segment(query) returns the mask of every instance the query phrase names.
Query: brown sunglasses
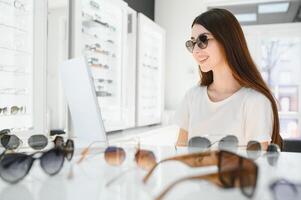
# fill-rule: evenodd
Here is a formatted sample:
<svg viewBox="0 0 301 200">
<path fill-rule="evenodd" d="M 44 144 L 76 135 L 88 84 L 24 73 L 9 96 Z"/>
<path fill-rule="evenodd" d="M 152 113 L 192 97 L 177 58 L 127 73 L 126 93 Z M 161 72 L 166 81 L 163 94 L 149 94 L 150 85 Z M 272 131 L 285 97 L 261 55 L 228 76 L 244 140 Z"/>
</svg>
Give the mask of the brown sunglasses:
<svg viewBox="0 0 301 200">
<path fill-rule="evenodd" d="M 182 178 L 176 181 L 167 187 L 155 200 L 160 200 L 176 185 L 185 181 L 196 180 L 206 180 L 211 182 L 215 184 L 220 187 L 227 188 L 231 188 L 239 186 L 243 194 L 247 197 L 251 198 L 254 194 L 257 182 L 258 168 L 256 164 L 253 160 L 243 157 L 231 152 L 225 151 L 217 151 L 213 152 L 209 152 L 197 153 L 174 157 L 169 160 L 176 160 L 184 163 L 192 167 L 196 167 L 212 165 L 218 165 L 218 173 L 208 174 L 209 175 L 191 176 Z"/>
<path fill-rule="evenodd" d="M 149 170 L 153 168 L 156 163 L 156 158 L 153 152 L 149 150 L 141 149 L 140 147 L 140 143 L 139 141 L 137 149 L 135 153 L 135 161 L 139 167 L 145 170 Z M 107 146 L 104 152 L 104 157 L 107 163 L 110 165 L 114 166 L 118 166 L 122 164 L 126 158 L 126 152 L 123 148 L 115 146 Z M 81 163 L 86 157 L 90 152 L 91 146 L 96 142 L 92 143 L 82 151 L 81 156 L 77 163 Z"/>
</svg>

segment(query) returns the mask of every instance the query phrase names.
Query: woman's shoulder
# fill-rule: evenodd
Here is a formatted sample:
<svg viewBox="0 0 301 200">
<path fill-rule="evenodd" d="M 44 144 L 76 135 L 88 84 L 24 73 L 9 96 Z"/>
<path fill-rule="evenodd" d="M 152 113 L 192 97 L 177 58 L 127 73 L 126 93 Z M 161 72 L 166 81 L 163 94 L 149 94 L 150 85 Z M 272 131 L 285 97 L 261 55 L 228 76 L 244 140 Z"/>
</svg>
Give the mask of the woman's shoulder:
<svg viewBox="0 0 301 200">
<path fill-rule="evenodd" d="M 266 105 L 270 104 L 270 101 L 265 95 L 258 91 L 254 89 L 250 88 L 244 88 L 245 93 L 246 95 L 246 99 L 247 103 L 254 104 L 266 104 Z"/>
</svg>

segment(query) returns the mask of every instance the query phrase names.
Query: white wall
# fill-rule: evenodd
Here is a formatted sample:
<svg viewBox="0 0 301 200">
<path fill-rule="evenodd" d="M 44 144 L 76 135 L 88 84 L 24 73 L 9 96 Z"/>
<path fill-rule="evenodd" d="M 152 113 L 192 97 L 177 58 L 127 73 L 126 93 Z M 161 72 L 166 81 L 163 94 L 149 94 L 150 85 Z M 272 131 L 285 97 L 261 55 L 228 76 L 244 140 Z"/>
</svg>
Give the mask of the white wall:
<svg viewBox="0 0 301 200">
<path fill-rule="evenodd" d="M 255 3 L 259 2 L 262 3 L 267 2 L 284 1 L 282 0 L 191 0 L 187 1 L 183 0 L 155 0 L 155 21 L 166 30 L 166 69 L 165 92 L 165 109 L 172 110 L 170 109 L 175 109 L 180 102 L 187 90 L 198 82 L 199 78 L 197 65 L 190 53 L 185 48 L 184 44 L 187 39 L 190 38 L 190 27 L 194 18 L 203 12 L 206 11 L 208 6 Z"/>
<path fill-rule="evenodd" d="M 47 76 L 47 125 L 48 129 L 63 129 L 67 128 L 67 107 L 65 98 L 62 90 L 60 77 L 59 74 L 59 67 L 62 62 L 68 58 L 68 24 L 67 19 L 68 13 L 67 4 L 61 4 L 57 5 L 53 4 L 49 5 L 48 18 L 48 43 Z M 60 8 L 59 5 L 64 5 Z"/>
<path fill-rule="evenodd" d="M 157 0 L 155 3 L 155 21 L 166 30 L 166 49 L 165 90 L 165 109 L 174 109 L 180 101 L 188 88 L 197 83 L 198 79 L 198 68 L 190 53 L 186 49 L 184 44 L 187 39 L 190 38 L 190 27 L 192 22 L 195 17 L 206 9 L 201 7 L 201 0 L 191 0 L 187 1 L 179 0 Z"/>
</svg>

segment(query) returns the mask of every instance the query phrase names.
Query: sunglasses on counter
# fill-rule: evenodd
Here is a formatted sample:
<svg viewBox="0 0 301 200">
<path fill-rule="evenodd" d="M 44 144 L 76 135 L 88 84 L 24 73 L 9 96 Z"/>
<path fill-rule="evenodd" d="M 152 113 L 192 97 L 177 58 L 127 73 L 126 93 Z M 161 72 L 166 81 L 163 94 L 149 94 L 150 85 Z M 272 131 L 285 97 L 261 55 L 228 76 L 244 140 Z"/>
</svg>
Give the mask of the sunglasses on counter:
<svg viewBox="0 0 301 200">
<path fill-rule="evenodd" d="M 74 141 L 72 139 L 68 139 L 65 143 L 64 140 L 65 139 L 61 136 L 56 136 L 53 142 L 54 142 L 54 146 L 55 148 L 59 148 L 63 150 L 64 151 L 64 155 L 68 161 L 71 161 L 73 157 L 74 153 Z"/>
<path fill-rule="evenodd" d="M 152 169 L 157 162 L 156 163 L 156 158 L 153 152 L 149 150 L 141 149 L 140 146 L 140 142 L 138 142 L 138 147 L 136 148 L 135 157 L 134 159 L 136 163 L 139 167 L 143 169 L 148 170 Z M 114 146 L 109 146 L 105 148 L 104 152 L 104 156 L 106 163 L 112 166 L 119 166 L 125 161 L 126 157 L 126 152 L 122 147 Z M 82 162 L 88 155 L 90 153 L 91 149 L 94 144 L 99 143 L 96 141 L 92 143 L 87 147 L 82 150 L 81 154 L 81 158 L 77 161 L 78 164 Z"/>
<path fill-rule="evenodd" d="M 74 151 L 74 145 L 72 140 L 68 140 L 65 146 L 66 148 L 55 147 L 47 151 L 43 152 L 37 152 L 29 155 L 24 153 L 8 153 L 1 156 L 0 165 L 0 177 L 5 181 L 12 184 L 16 183 L 22 180 L 29 172 L 35 160 L 40 160 L 40 165 L 44 172 L 49 175 L 52 176 L 60 172 L 63 166 L 65 158 L 69 160 L 71 159 Z"/>
<path fill-rule="evenodd" d="M 198 151 L 194 148 L 191 154 L 186 154 L 188 155 L 170 157 L 162 160 L 155 164 L 152 169 L 150 169 L 143 179 L 143 182 L 146 183 L 155 170 L 160 164 L 171 161 L 177 161 L 187 165 L 190 167 L 196 168 L 196 167 L 212 165 L 212 163 L 208 163 L 203 157 L 207 155 L 204 151 Z M 266 156 L 267 160 L 270 165 L 275 166 L 277 163 L 279 156 L 280 149 L 278 145 L 274 144 L 269 144 L 269 145 L 265 154 L 264 155 Z M 249 141 L 247 147 L 247 157 L 253 160 L 257 159 L 261 154 L 262 150 L 261 149 L 261 145 L 259 142 L 255 141 Z M 223 143 L 219 143 L 220 145 L 219 150 L 222 151 L 222 150 L 231 152 L 235 152 L 233 148 L 237 147 L 238 143 L 234 142 L 235 141 L 235 136 L 227 136 L 220 140 L 220 142 L 223 141 Z M 195 140 L 193 143 L 195 148 L 198 144 Z M 197 159 L 201 160 L 199 161 L 201 162 L 197 162 Z M 201 144 L 205 144 L 203 143 L 198 143 Z M 190 146 L 192 143 L 191 141 Z M 208 147 L 208 145 L 205 146 Z"/>
<path fill-rule="evenodd" d="M 262 150 L 261 145 L 258 141 L 252 140 L 247 143 L 247 145 L 239 145 L 239 143 L 238 138 L 234 135 L 228 135 L 217 141 L 213 142 L 211 142 L 208 138 L 199 136 L 193 137 L 188 141 L 188 148 L 190 152 L 197 151 L 202 151 L 210 149 L 214 144 L 218 143 L 218 149 L 220 150 L 224 150 L 236 152 L 240 146 L 246 148 L 248 157 L 253 159 L 257 159 L 260 155 Z"/>
<path fill-rule="evenodd" d="M 0 131 L 0 141 L 2 146 L 7 150 L 14 150 L 21 146 L 23 142 L 22 141 L 20 138 L 13 134 L 10 134 L 10 129 L 4 129 Z M 39 134 L 37 135 L 33 135 L 28 138 L 28 144 L 32 149 L 36 150 L 40 150 L 46 147 L 48 143 L 48 139 L 45 135 Z"/>
<path fill-rule="evenodd" d="M 10 134 L 10 129 L 4 129 L 0 131 L 0 140 L 1 144 L 5 149 L 6 150 L 15 150 L 19 148 L 23 143 L 21 139 L 15 135 L 14 134 Z M 73 156 L 74 143 L 72 139 L 68 139 L 65 144 L 63 137 L 60 136 L 56 136 L 53 142 L 55 147 L 63 149 L 66 153 L 66 159 L 71 160 Z M 48 144 L 48 139 L 45 135 L 41 134 L 36 134 L 38 135 L 33 135 L 29 137 L 27 141 L 29 146 L 33 149 L 36 150 L 41 150 L 45 148 Z"/>
<path fill-rule="evenodd" d="M 218 173 L 209 174 L 205 175 L 194 176 L 190 176 L 179 179 L 170 185 L 155 199 L 159 200 L 163 199 L 166 194 L 175 186 L 183 182 L 197 180 L 201 181 L 206 180 L 211 182 L 215 184 L 220 187 L 226 188 L 230 188 L 239 187 L 241 191 L 246 197 L 251 198 L 254 194 L 257 184 L 258 168 L 256 164 L 253 160 L 243 157 L 231 152 L 225 151 L 217 151 L 213 152 L 209 152 L 197 153 L 181 156 L 175 157 L 172 159 L 181 161 L 191 166 L 202 166 L 217 165 L 218 169 Z"/>
<path fill-rule="evenodd" d="M 237 152 L 238 148 L 242 147 L 246 150 L 248 158 L 255 160 L 260 157 L 263 150 L 262 149 L 260 142 L 254 140 L 250 140 L 247 144 L 248 145 L 239 145 L 238 139 L 236 136 L 232 135 L 227 135 L 221 139 L 212 143 L 208 138 L 199 136 L 193 137 L 188 141 L 188 148 L 190 152 L 201 151 L 209 150 L 214 144 L 218 143 L 218 149 L 221 150 L 225 150 L 233 152 Z M 272 143 L 268 145 L 268 147 L 266 153 L 269 164 L 275 163 L 275 162 L 279 156 L 280 149 L 278 145 Z"/>
<path fill-rule="evenodd" d="M 300 183 L 293 182 L 289 180 L 281 178 L 274 181 L 270 184 L 269 188 L 272 193 L 274 200 L 292 200 L 301 199 L 301 183 L 299 182 Z"/>
<path fill-rule="evenodd" d="M 196 41 L 195 39 L 191 39 L 187 41 L 186 41 L 185 45 L 187 49 L 190 53 L 192 53 L 195 46 L 196 45 L 201 49 L 205 49 L 208 45 L 208 40 L 209 42 L 210 38 L 208 38 L 208 34 L 201 34 L 197 37 Z"/>
</svg>

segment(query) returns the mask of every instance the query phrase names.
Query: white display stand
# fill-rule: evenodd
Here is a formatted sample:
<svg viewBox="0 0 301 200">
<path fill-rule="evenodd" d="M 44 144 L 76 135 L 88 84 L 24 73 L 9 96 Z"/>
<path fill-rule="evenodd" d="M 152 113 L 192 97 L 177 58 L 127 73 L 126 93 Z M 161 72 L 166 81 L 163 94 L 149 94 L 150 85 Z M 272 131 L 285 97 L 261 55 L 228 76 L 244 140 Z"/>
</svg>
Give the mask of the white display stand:
<svg viewBox="0 0 301 200">
<path fill-rule="evenodd" d="M 95 89 L 93 83 L 91 72 L 85 60 L 82 56 L 81 58 L 77 58 L 66 61 L 60 66 L 61 73 L 62 83 L 69 107 L 71 115 L 72 124 L 73 126 L 75 139 L 80 143 L 80 146 L 88 144 L 95 141 L 103 141 L 105 144 L 107 140 L 105 128 L 104 127 L 100 109 L 96 96 Z"/>
</svg>

